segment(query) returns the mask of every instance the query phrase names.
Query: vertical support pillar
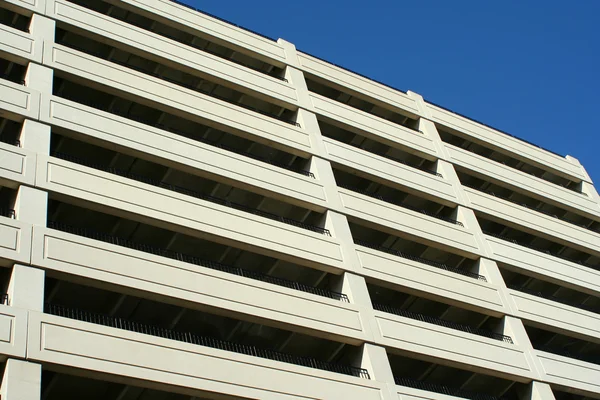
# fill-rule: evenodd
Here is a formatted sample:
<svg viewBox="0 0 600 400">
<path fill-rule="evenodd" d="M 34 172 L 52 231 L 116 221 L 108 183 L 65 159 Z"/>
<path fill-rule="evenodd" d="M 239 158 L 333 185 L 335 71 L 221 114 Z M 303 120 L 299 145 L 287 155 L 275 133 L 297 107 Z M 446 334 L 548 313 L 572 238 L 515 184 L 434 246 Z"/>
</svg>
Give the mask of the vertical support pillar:
<svg viewBox="0 0 600 400">
<path fill-rule="evenodd" d="M 349 271 L 355 272 L 359 270 L 360 266 L 358 256 L 354 246 L 354 242 L 346 216 L 331 210 L 327 210 L 325 217 L 325 227 L 330 230 L 332 234 L 339 242 L 341 246 L 342 256 L 344 261 L 345 269 Z"/>
<path fill-rule="evenodd" d="M 569 161 L 580 168 L 584 176 L 582 183 L 582 192 L 584 193 L 594 200 L 600 208 L 600 196 L 598 192 L 594 186 L 593 182 L 591 178 L 583 166 L 579 161 L 579 160 L 571 156 L 567 155 L 566 158 Z"/>
<path fill-rule="evenodd" d="M 8 288 L 8 294 L 10 306 L 34 311 L 43 312 L 44 298 L 45 274 L 44 270 L 17 264 L 14 266 Z"/>
<path fill-rule="evenodd" d="M 26 74 L 25 79 L 26 85 L 30 88 L 35 90 L 41 93 L 47 94 L 51 94 L 53 89 L 53 69 L 37 64 L 33 63 L 29 63 Z"/>
<path fill-rule="evenodd" d="M 32 120 L 25 120 L 20 135 L 20 139 L 21 147 L 39 154 L 46 155 L 50 155 L 50 149 L 51 127 Z"/>
<path fill-rule="evenodd" d="M 548 384 L 540 382 L 534 381 L 530 385 L 531 387 L 530 400 L 555 400 L 555 397 L 551 388 Z"/>
<path fill-rule="evenodd" d="M 2 399 L 15 400 L 40 400 L 41 396 L 41 375 L 42 369 L 40 364 L 32 363 L 24 361 L 12 359 L 8 359 L 6 365 L 0 389 L 0 395 Z"/>
<path fill-rule="evenodd" d="M 533 347 L 521 319 L 508 315 L 504 317 L 504 334 L 511 336 L 515 344 L 524 350 L 524 354 L 531 369 L 534 380 L 541 380 L 544 369 L 536 355 L 534 354 Z"/>
<path fill-rule="evenodd" d="M 45 43 L 51 43 L 55 41 L 55 31 L 56 21 L 39 14 L 33 14 L 30 25 L 30 31 L 34 39 L 34 59 L 36 63 L 42 64 L 44 59 L 44 48 L 48 45 Z"/>
<path fill-rule="evenodd" d="M 361 367 L 369 370 L 370 378 L 381 384 L 381 385 L 384 400 L 399 399 L 395 389 L 395 383 L 393 374 L 385 348 L 367 343 L 365 343 L 362 348 Z"/>
<path fill-rule="evenodd" d="M 17 194 L 14 208 L 18 219 L 23 222 L 29 223 L 33 225 L 46 226 L 47 220 L 48 192 L 28 187 L 23 185 L 19 187 Z"/>
</svg>

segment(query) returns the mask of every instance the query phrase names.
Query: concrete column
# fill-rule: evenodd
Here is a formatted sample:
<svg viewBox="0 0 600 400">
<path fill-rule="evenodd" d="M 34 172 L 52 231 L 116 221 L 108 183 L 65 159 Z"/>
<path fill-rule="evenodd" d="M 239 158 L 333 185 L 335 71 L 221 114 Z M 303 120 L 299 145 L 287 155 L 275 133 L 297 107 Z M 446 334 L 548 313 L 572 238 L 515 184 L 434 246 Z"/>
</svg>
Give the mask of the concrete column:
<svg viewBox="0 0 600 400">
<path fill-rule="evenodd" d="M 323 186 L 329 209 L 335 210 L 342 213 L 343 207 L 337 188 L 337 184 L 334 176 L 332 167 L 330 162 L 318 156 L 313 156 L 310 161 L 309 167 L 309 171 L 312 172 Z"/>
<path fill-rule="evenodd" d="M 323 158 L 327 157 L 327 153 L 316 115 L 311 111 L 307 110 L 303 108 L 299 108 L 297 112 L 297 120 L 301 125 L 309 134 L 311 145 L 312 150 L 315 155 Z"/>
<path fill-rule="evenodd" d="M 530 400 L 555 400 L 555 397 L 551 388 L 550 385 L 541 382 L 533 381 L 530 386 Z"/>
<path fill-rule="evenodd" d="M 582 192 L 586 194 L 595 201 L 598 205 L 599 208 L 600 206 L 600 196 L 595 188 L 593 184 L 584 181 L 583 183 L 582 181 Z"/>
<path fill-rule="evenodd" d="M 357 253 L 356 252 L 353 239 L 346 216 L 331 210 L 327 210 L 325 217 L 325 228 L 329 229 L 331 233 L 339 242 L 341 246 L 342 255 L 344 262 L 345 269 L 349 271 L 355 272 L 360 269 L 360 265 Z"/>
<path fill-rule="evenodd" d="M 44 94 L 52 94 L 53 86 L 53 69 L 37 64 L 33 63 L 29 63 L 25 79 L 26 85 L 28 87 Z"/>
<path fill-rule="evenodd" d="M 379 330 L 375 321 L 374 312 L 370 296 L 368 290 L 366 282 L 364 277 L 349 272 L 345 272 L 340 276 L 339 285 L 334 289 L 348 296 L 350 302 L 358 308 L 361 321 L 363 327 L 368 341 L 375 342 L 377 337 L 379 339 Z"/>
<path fill-rule="evenodd" d="M 43 312 L 44 298 L 45 272 L 40 269 L 16 264 L 14 266 L 8 288 L 9 306 L 36 311 Z"/>
<path fill-rule="evenodd" d="M 483 235 L 483 233 L 473 210 L 464 206 L 460 205 L 457 208 L 457 220 L 463 223 L 464 227 L 473 233 L 477 242 L 479 248 L 481 252 L 482 256 L 490 258 L 492 254 L 491 248 L 489 246 Z"/>
<path fill-rule="evenodd" d="M 20 139 L 21 147 L 39 154 L 46 155 L 50 155 L 51 127 L 32 120 L 25 120 L 20 135 Z"/>
<path fill-rule="evenodd" d="M 578 159 L 569 155 L 568 154 L 565 158 L 571 163 L 577 166 L 581 169 L 583 176 L 584 174 L 584 180 L 582 181 L 592 184 L 593 182 L 591 178 L 583 166 L 579 161 Z"/>
<path fill-rule="evenodd" d="M 34 58 L 37 63 L 43 63 L 44 59 L 44 51 L 45 43 L 51 43 L 55 41 L 55 21 L 39 14 L 33 14 L 30 25 L 30 31 L 34 38 Z"/>
<path fill-rule="evenodd" d="M 41 375 L 42 369 L 40 364 L 32 363 L 8 358 L 0 389 L 0 395 L 2 399 L 13 400 L 39 400 L 41 397 Z"/>
<path fill-rule="evenodd" d="M 395 388 L 395 383 L 393 374 L 385 348 L 367 343 L 363 345 L 362 354 L 361 367 L 367 369 L 369 372 L 371 379 L 379 382 L 382 386 L 383 399 L 398 399 L 398 398 Z"/>
<path fill-rule="evenodd" d="M 544 369 L 537 357 L 533 352 L 533 348 L 521 319 L 510 316 L 504 316 L 504 334 L 511 336 L 515 345 L 519 346 L 524 352 L 524 354 L 530 367 L 535 380 L 541 380 Z"/>
<path fill-rule="evenodd" d="M 437 172 L 441 174 L 446 180 L 452 184 L 457 198 L 457 203 L 464 206 L 469 206 L 469 201 L 467 196 L 464 191 L 455 169 L 453 165 L 449 162 L 438 158 L 437 165 Z"/>
<path fill-rule="evenodd" d="M 293 44 L 282 39 L 278 39 L 278 43 L 283 46 L 286 56 L 287 65 L 286 70 L 286 78 L 290 84 L 294 86 L 297 94 L 299 107 L 297 119 L 300 124 L 309 133 L 314 154 L 324 158 L 326 155 L 321 133 L 316 116 L 315 111 L 306 82 L 303 72 L 299 69 L 300 65 L 295 46 Z"/>
<path fill-rule="evenodd" d="M 17 219 L 24 222 L 40 226 L 46 226 L 47 218 L 48 192 L 21 185 L 18 190 L 14 207 Z"/>
<path fill-rule="evenodd" d="M 418 126 L 420 131 L 425 135 L 431 138 L 433 141 L 437 151 L 439 159 L 447 161 L 451 158 L 447 149 L 444 145 L 442 141 L 438 131 L 433 122 L 425 118 L 420 118 Z"/>
</svg>

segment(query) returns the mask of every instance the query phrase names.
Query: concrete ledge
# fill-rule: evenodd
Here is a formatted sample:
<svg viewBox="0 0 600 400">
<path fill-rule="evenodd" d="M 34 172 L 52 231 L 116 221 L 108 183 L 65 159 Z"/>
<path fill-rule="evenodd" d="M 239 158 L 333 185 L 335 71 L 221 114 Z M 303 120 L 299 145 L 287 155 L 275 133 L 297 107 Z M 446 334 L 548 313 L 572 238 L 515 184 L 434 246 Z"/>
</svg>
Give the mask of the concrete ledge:
<svg viewBox="0 0 600 400">
<path fill-rule="evenodd" d="M 0 360 L 4 361 L 7 358 L 26 358 L 27 329 L 27 311 L 22 309 L 4 305 L 0 305 Z"/>
<path fill-rule="evenodd" d="M 162 63 L 197 74 L 209 75 L 219 82 L 229 82 L 230 87 L 232 83 L 240 90 L 251 93 L 255 92 L 261 97 L 274 100 L 280 105 L 297 106 L 298 102 L 295 88 L 288 83 L 210 54 L 165 37 L 77 5 L 65 0 L 51 0 L 48 4 L 50 8 L 47 13 L 49 17 L 111 40 L 139 50 L 131 50 L 147 58 L 160 59 Z"/>
<path fill-rule="evenodd" d="M 39 115 L 39 100 L 40 96 L 39 92 L 33 90 L 27 87 L 4 79 L 0 79 L 0 117 L 7 115 L 13 115 L 14 118 L 22 120 L 23 118 L 38 119 Z"/>
<path fill-rule="evenodd" d="M 32 226 L 17 220 L 4 217 L 0 217 L 0 265 L 9 266 L 16 262 L 29 264 L 31 255 L 31 246 Z"/>
<path fill-rule="evenodd" d="M 199 396 L 203 390 L 231 395 L 258 399 L 280 399 L 299 398 L 380 400 L 383 385 L 374 381 L 245 355 L 176 341 L 39 313 L 31 312 L 29 316 L 28 356 L 30 360 L 75 368 L 85 369 L 92 373 L 105 373 L 162 384 L 166 387 L 176 387 L 196 390 Z"/>
<path fill-rule="evenodd" d="M 55 96 L 42 95 L 41 120 L 48 124 L 68 130 L 67 135 L 82 134 L 84 141 L 87 137 L 122 146 L 134 153 L 139 152 L 147 154 L 149 159 L 159 157 L 159 162 L 185 172 L 227 182 L 231 180 L 235 181 L 239 187 L 251 187 L 251 190 L 277 198 L 301 204 L 310 208 L 325 208 L 327 204 L 322 182 L 318 180 L 191 139 L 105 112 Z"/>
<path fill-rule="evenodd" d="M 538 199 L 548 200 L 554 204 L 566 207 L 577 212 L 593 216 L 597 219 L 600 215 L 600 206 L 592 198 L 587 196 L 562 187 L 481 156 L 463 149 L 447 144 L 445 144 L 453 163 L 492 180 L 516 189 Z"/>
<path fill-rule="evenodd" d="M 357 93 L 360 95 L 370 97 L 370 100 L 389 109 L 397 109 L 402 111 L 410 116 L 415 117 L 420 114 L 416 101 L 403 92 L 396 90 L 324 61 L 318 59 L 307 54 L 298 52 L 298 57 L 301 70 L 312 74 L 324 79 L 345 91 Z"/>
<path fill-rule="evenodd" d="M 392 122 L 320 95 L 315 93 L 310 93 L 310 97 L 316 113 L 325 118 L 326 122 L 342 128 L 404 150 L 410 153 L 415 153 L 428 159 L 434 160 L 439 156 L 432 139 L 419 132 L 414 131 Z"/>
<path fill-rule="evenodd" d="M 585 180 L 582 169 L 575 165 L 565 158 L 530 144 L 504 133 L 500 132 L 436 106 L 429 103 L 425 103 L 433 121 L 442 125 L 460 132 L 470 137 L 474 142 L 485 142 L 487 146 L 495 148 L 505 152 L 512 153 L 515 158 L 524 159 L 530 163 L 564 177 L 579 180 Z"/>
<path fill-rule="evenodd" d="M 36 155 L 30 151 L 16 146 L 0 142 L 0 186 L 6 186 L 15 189 L 21 184 L 33 186 L 35 179 Z"/>
<path fill-rule="evenodd" d="M 566 389 L 571 392 L 597 397 L 600 392 L 600 365 L 590 363 L 537 350 L 533 350 L 533 354 L 537 357 L 543 368 L 543 381 Z"/>
<path fill-rule="evenodd" d="M 58 159 L 38 156 L 37 186 L 61 196 L 69 202 L 117 214 L 194 236 L 206 238 L 237 246 L 313 267 L 318 264 L 326 268 L 345 269 L 340 246 L 337 239 L 315 232 L 190 196 Z"/>
<path fill-rule="evenodd" d="M 492 252 L 491 258 L 497 261 L 522 270 L 529 271 L 528 275 L 540 276 L 544 279 L 552 281 L 562 286 L 571 287 L 596 296 L 600 295 L 600 271 L 541 252 L 488 235 L 484 236 Z"/>
<path fill-rule="evenodd" d="M 494 375 L 524 381 L 532 378 L 533 374 L 525 356 L 525 350 L 517 345 L 432 324 L 379 311 L 375 311 L 375 317 L 381 338 L 380 344 L 390 348 L 390 351 L 406 351 L 421 354 L 422 356 L 446 360 L 458 363 L 469 368 L 481 368 Z"/>
<path fill-rule="evenodd" d="M 175 84 L 87 54 L 58 44 L 45 47 L 44 63 L 49 67 L 75 75 L 76 80 L 80 77 L 92 82 L 92 86 L 100 87 L 107 86 L 123 92 L 122 95 L 142 103 L 148 104 L 174 114 L 267 144 L 282 148 L 295 154 L 307 156 L 311 153 L 311 145 L 308 132 L 294 125 L 261 114 Z"/>
<path fill-rule="evenodd" d="M 353 169 L 357 175 L 368 175 L 369 179 L 386 182 L 390 186 L 400 186 L 402 190 L 418 193 L 422 196 L 446 205 L 455 205 L 458 201 L 452 183 L 443 178 L 417 169 L 335 140 L 324 137 L 323 139 L 328 155 L 328 159 L 332 162 L 340 164 Z"/>
<path fill-rule="evenodd" d="M 392 285 L 405 290 L 410 289 L 427 293 L 432 297 L 443 297 L 446 302 L 465 308 L 500 316 L 507 312 L 507 308 L 503 303 L 499 292 L 499 288 L 492 284 L 461 275 L 448 271 L 365 247 L 356 245 L 356 249 L 360 262 L 361 267 L 360 274 L 379 280 L 388 286 Z"/>
<path fill-rule="evenodd" d="M 399 236 L 422 242 L 469 257 L 483 254 L 477 243 L 474 233 L 464 227 L 440 220 L 424 214 L 342 188 L 337 188 L 346 214 L 365 221 L 374 228 Z"/>
<path fill-rule="evenodd" d="M 232 311 L 263 320 L 268 324 L 312 333 L 322 337 L 345 337 L 344 341 L 357 345 L 366 338 L 360 317 L 358 308 L 352 304 L 236 275 L 143 252 L 42 227 L 34 227 L 32 264 L 45 269 L 100 281 L 118 286 L 120 292 L 127 289 L 148 292 L 141 297 L 154 297 L 185 307 L 198 308 L 202 305 Z"/>
</svg>

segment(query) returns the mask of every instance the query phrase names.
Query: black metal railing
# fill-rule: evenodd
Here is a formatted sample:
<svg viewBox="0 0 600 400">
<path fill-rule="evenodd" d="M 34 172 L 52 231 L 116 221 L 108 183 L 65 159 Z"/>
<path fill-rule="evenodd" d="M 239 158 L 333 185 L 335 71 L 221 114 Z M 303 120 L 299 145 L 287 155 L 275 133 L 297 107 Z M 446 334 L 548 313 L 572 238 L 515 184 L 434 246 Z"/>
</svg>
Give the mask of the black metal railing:
<svg viewBox="0 0 600 400">
<path fill-rule="evenodd" d="M 415 256 L 391 248 L 373 244 L 362 240 L 355 239 L 354 242 L 359 245 L 407 259 L 432 266 L 441 269 L 451 272 L 463 275 L 468 277 L 487 282 L 487 280 L 484 276 L 468 271 L 457 268 L 450 267 L 445 264 Z"/>
<path fill-rule="evenodd" d="M 416 320 L 441 326 L 465 332 L 472 334 L 489 338 L 513 344 L 512 337 L 483 329 L 469 327 L 470 326 L 441 319 L 425 315 L 380 304 L 374 303 L 373 308 L 380 311 Z"/>
<path fill-rule="evenodd" d="M 559 217 L 559 216 L 550 212 L 536 208 L 527 204 L 519 202 L 507 196 L 500 195 L 492 191 L 485 190 L 472 183 L 462 183 L 463 185 L 473 189 L 487 194 L 507 201 L 521 206 L 529 209 L 536 212 L 541 213 L 545 215 L 550 216 L 573 225 L 589 230 L 596 233 L 600 233 L 597 231 L 586 225 L 581 225 L 567 219 Z"/>
<path fill-rule="evenodd" d="M 502 400 L 503 398 L 491 395 L 450 387 L 440 384 L 426 382 L 409 378 L 394 376 L 396 385 L 408 387 L 421 390 L 438 393 L 450 396 L 464 398 L 472 400 Z"/>
<path fill-rule="evenodd" d="M 16 215 L 15 210 L 12 209 L 0 208 L 0 216 L 6 217 L 14 219 L 16 218 Z"/>
<path fill-rule="evenodd" d="M 266 111 L 253 107 L 249 105 L 237 102 L 229 98 L 215 94 L 214 92 L 210 91 L 201 90 L 198 85 L 190 83 L 189 84 L 176 79 L 170 78 L 155 71 L 115 59 L 108 59 L 101 52 L 71 43 L 61 42 L 61 44 L 72 49 L 77 50 L 112 63 L 131 69 L 144 74 L 149 75 L 185 88 L 228 103 L 263 115 L 301 128 L 301 126 L 297 121 Z M 198 78 L 198 82 L 202 81 L 202 79 Z"/>
<path fill-rule="evenodd" d="M 528 243 L 524 243 L 508 237 L 502 235 L 496 234 L 486 230 L 482 230 L 484 234 L 521 246 L 555 257 L 571 262 L 585 266 L 593 269 L 600 270 L 600 266 L 596 266 L 579 260 L 575 260 L 571 258 L 565 256 L 536 246 Z"/>
<path fill-rule="evenodd" d="M 187 332 L 182 332 L 164 328 L 158 326 L 140 323 L 124 319 L 49 303 L 45 303 L 45 313 L 58 316 L 110 327 L 197 345 L 281 362 L 363 378 L 370 379 L 369 373 L 366 369 L 340 364 L 327 362 L 308 357 L 297 356 L 276 351 L 222 340 Z"/>
<path fill-rule="evenodd" d="M 166 183 L 159 180 L 136 174 L 115 168 L 89 162 L 78 157 L 63 153 L 57 152 L 53 152 L 52 156 L 68 161 L 93 168 L 148 184 L 207 201 L 256 215 L 318 233 L 328 236 L 332 235 L 328 229 L 308 224 L 289 218 L 280 216 L 216 197 L 204 194 L 185 188 L 179 186 Z"/>
<path fill-rule="evenodd" d="M 216 141 L 207 139 L 202 137 L 195 137 L 192 139 L 219 148 L 260 161 L 297 173 L 304 175 L 311 178 L 315 179 L 315 176 L 312 172 L 299 168 L 292 167 L 286 164 L 278 162 L 269 158 L 256 155 L 249 152 L 239 150 L 229 146 L 221 144 Z M 175 133 L 181 136 L 189 137 L 189 134 L 181 130 L 163 125 L 162 123 L 154 125 L 158 128 Z"/>
<path fill-rule="evenodd" d="M 508 284 L 508 288 L 538 297 L 546 299 L 560 303 L 565 305 L 600 314 L 600 307 L 595 307 L 578 302 L 576 302 L 565 299 L 551 295 L 542 293 L 542 292 L 527 288 L 523 286 Z"/>
<path fill-rule="evenodd" d="M 384 196 L 372 193 L 365 190 L 359 189 L 353 186 L 342 183 L 338 183 L 337 186 L 361 194 L 383 201 L 389 203 L 396 205 L 400 207 L 414 211 L 444 221 L 460 226 L 464 226 L 461 222 L 455 219 L 449 218 L 427 211 L 423 209 L 398 202 L 388 196 Z"/>
<path fill-rule="evenodd" d="M 177 252 L 170 250 L 135 242 L 124 238 L 95 231 L 91 229 L 75 227 L 64 223 L 49 220 L 47 224 L 49 228 L 96 240 L 132 249 L 159 256 L 165 257 L 179 261 L 228 273 L 276 285 L 344 302 L 350 302 L 346 294 L 311 286 L 282 278 L 275 277 L 259 272 L 240 268 L 190 255 Z"/>
</svg>

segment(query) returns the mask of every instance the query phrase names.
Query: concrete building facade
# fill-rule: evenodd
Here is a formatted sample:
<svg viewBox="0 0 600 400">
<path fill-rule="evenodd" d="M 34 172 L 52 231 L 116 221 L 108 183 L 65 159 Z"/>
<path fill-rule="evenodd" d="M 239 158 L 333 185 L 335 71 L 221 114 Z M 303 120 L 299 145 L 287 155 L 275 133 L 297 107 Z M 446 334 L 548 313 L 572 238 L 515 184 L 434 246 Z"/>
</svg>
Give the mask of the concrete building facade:
<svg viewBox="0 0 600 400">
<path fill-rule="evenodd" d="M 0 267 L 0 282 L 4 287 L 0 312 L 1 398 L 13 400 L 64 399 L 370 399 L 576 400 L 600 397 L 600 198 L 583 166 L 574 157 L 558 155 L 424 100 L 419 94 L 394 89 L 300 51 L 287 41 L 273 40 L 169 0 L 0 0 Z"/>
</svg>

